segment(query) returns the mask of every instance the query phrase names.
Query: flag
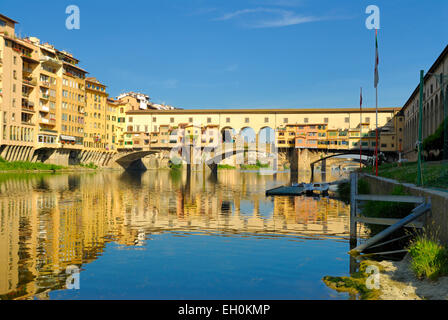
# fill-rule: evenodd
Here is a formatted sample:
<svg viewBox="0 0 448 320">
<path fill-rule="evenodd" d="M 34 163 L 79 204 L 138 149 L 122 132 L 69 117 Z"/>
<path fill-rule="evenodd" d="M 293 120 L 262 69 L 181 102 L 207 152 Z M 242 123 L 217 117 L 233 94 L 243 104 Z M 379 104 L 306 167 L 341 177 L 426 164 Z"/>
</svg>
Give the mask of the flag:
<svg viewBox="0 0 448 320">
<path fill-rule="evenodd" d="M 378 50 L 377 30 L 378 29 L 375 29 L 375 69 L 374 82 L 374 86 L 376 89 L 379 81 L 378 68 L 379 61 Z"/>
</svg>

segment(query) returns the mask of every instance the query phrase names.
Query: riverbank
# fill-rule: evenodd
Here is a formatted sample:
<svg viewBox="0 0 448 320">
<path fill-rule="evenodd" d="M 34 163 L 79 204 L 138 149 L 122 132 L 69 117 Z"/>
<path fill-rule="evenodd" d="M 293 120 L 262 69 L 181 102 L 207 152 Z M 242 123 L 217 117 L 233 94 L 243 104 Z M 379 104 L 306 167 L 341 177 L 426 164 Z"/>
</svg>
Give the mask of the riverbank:
<svg viewBox="0 0 448 320">
<path fill-rule="evenodd" d="M 409 162 L 407 163 L 402 163 L 400 166 L 396 163 L 390 163 L 384 164 L 378 167 L 378 175 L 382 177 L 397 180 L 398 182 L 417 184 L 418 168 L 418 162 Z M 448 189 L 448 161 L 435 161 L 433 162 L 423 162 L 422 165 L 423 186 L 442 189 Z M 372 167 L 364 167 L 362 172 L 374 175 Z"/>
<path fill-rule="evenodd" d="M 380 299 L 385 300 L 448 300 L 448 277 L 440 277 L 437 281 L 421 280 L 416 277 L 411 266 L 411 257 L 407 254 L 404 259 L 400 261 L 383 261 L 378 263 L 382 266 L 382 271 L 380 275 Z"/>
<path fill-rule="evenodd" d="M 78 172 L 80 171 L 85 172 L 101 170 L 105 169 L 110 170 L 115 170 L 111 168 L 100 168 L 92 163 L 86 164 L 82 164 L 70 166 L 64 166 L 52 164 L 48 164 L 39 162 L 19 161 L 14 161 L 10 162 L 0 158 L 0 173 L 52 173 L 59 172 L 57 173 L 72 172 Z"/>
<path fill-rule="evenodd" d="M 378 262 L 379 261 L 366 260 L 362 261 L 358 272 L 353 273 L 350 277 L 335 277 L 327 276 L 323 278 L 324 283 L 330 288 L 339 292 L 347 292 L 355 295 L 358 299 L 365 300 L 448 300 L 448 276 L 440 277 L 435 281 L 418 279 L 412 269 L 410 255 L 408 254 L 400 261 L 390 261 L 386 260 Z M 366 269 L 370 266 L 376 266 L 379 271 L 379 289 L 368 289 L 366 284 L 370 275 L 366 273 Z"/>
</svg>

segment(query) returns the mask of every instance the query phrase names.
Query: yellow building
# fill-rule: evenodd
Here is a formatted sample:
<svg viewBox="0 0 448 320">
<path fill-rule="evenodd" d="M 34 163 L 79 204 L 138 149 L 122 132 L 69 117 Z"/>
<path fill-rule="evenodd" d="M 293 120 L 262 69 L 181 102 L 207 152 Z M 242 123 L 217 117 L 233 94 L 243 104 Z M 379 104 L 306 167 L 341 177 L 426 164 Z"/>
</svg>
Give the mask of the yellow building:
<svg viewBox="0 0 448 320">
<path fill-rule="evenodd" d="M 107 101 L 108 95 L 106 92 L 106 86 L 102 84 L 95 78 L 86 78 L 86 109 L 84 115 L 85 115 L 84 138 L 84 149 L 91 151 L 105 151 L 108 144 L 107 133 L 107 126 L 108 106 Z"/>
<path fill-rule="evenodd" d="M 80 62 L 67 52 L 58 51 L 58 57 L 63 62 L 62 73 L 62 96 L 61 113 L 60 140 L 64 147 L 69 146 L 70 149 L 83 149 L 84 131 L 84 126 L 85 122 L 84 115 L 86 107 L 85 90 L 85 76 L 87 72 L 76 65 Z"/>
<path fill-rule="evenodd" d="M 31 77 L 37 64 L 36 57 L 31 46 L 15 37 L 15 25 L 17 22 L 5 16 L 0 15 L 0 107 L 1 111 L 0 116 L 0 145 L 2 146 L 1 155 L 21 158 L 28 157 L 35 141 L 35 126 L 36 114 L 34 102 L 37 94 L 35 78 Z"/>
<path fill-rule="evenodd" d="M 120 108 L 119 102 L 113 99 L 109 98 L 106 101 L 106 151 L 116 152 L 119 146 L 118 138 L 123 134 L 118 126 L 118 122 L 119 106 Z"/>
</svg>

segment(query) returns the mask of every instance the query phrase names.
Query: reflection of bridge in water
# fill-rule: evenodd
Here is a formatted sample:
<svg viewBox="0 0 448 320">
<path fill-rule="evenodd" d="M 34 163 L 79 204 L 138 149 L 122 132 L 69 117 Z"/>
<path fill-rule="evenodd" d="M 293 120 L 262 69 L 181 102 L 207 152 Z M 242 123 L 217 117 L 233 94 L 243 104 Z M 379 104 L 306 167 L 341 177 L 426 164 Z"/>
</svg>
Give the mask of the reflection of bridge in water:
<svg viewBox="0 0 448 320">
<path fill-rule="evenodd" d="M 282 175 L 278 176 L 279 181 L 273 181 L 272 177 L 253 174 L 241 174 L 233 171 L 221 174 L 215 183 L 201 173 L 192 173 L 189 179 L 186 172 L 174 173 L 167 171 L 156 171 L 145 174 L 99 172 L 94 175 L 63 175 L 4 177 L 0 183 L 0 210 L 4 213 L 0 217 L 0 298 L 48 297 L 48 291 L 65 288 L 65 268 L 70 265 L 81 266 L 97 259 L 103 252 L 107 243 L 113 241 L 126 246 L 144 245 L 148 235 L 169 232 L 197 232 L 227 235 L 246 234 L 316 238 L 327 237 L 348 237 L 348 207 L 340 201 L 328 199 L 278 197 L 270 199 L 264 196 L 264 189 L 274 183 L 281 183 Z"/>
</svg>

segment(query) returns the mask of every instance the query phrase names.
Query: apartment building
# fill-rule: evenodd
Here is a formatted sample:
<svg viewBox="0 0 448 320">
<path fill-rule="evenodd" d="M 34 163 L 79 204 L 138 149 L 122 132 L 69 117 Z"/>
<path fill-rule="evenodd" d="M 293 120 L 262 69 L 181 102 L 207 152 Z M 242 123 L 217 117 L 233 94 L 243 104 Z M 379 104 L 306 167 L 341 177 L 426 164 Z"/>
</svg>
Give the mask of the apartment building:
<svg viewBox="0 0 448 320">
<path fill-rule="evenodd" d="M 82 112 L 85 116 L 84 137 L 84 148 L 90 151 L 102 151 L 109 147 L 107 124 L 108 126 L 109 124 L 107 119 L 110 118 L 110 107 L 107 103 L 108 95 L 106 92 L 106 86 L 102 84 L 95 78 L 90 77 L 86 79 L 86 110 Z"/>
<path fill-rule="evenodd" d="M 440 54 L 424 76 L 422 107 L 422 138 L 423 140 L 435 132 L 447 116 L 448 104 L 448 44 Z M 419 83 L 403 106 L 404 125 L 403 129 L 404 133 L 402 145 L 404 156 L 410 160 L 417 160 L 417 143 L 419 138 L 420 100 L 420 85 Z M 416 70 L 415 78 L 418 83 L 418 70 Z"/>
<path fill-rule="evenodd" d="M 16 38 L 15 35 L 15 25 L 17 22 L 0 14 L 0 103 L 1 107 L 0 120 L 0 145 L 6 145 L 20 147 L 20 149 L 16 148 L 15 153 L 29 151 L 29 148 L 21 148 L 23 147 L 33 147 L 35 140 L 35 131 L 36 111 L 34 102 L 37 94 L 35 78 L 32 77 L 33 71 L 38 62 L 31 46 Z"/>
<path fill-rule="evenodd" d="M 114 152 L 118 149 L 119 145 L 119 137 L 121 137 L 122 133 L 121 129 L 118 125 L 118 116 L 120 108 L 120 102 L 116 100 L 111 98 L 107 98 L 106 103 L 106 151 Z"/>
</svg>

